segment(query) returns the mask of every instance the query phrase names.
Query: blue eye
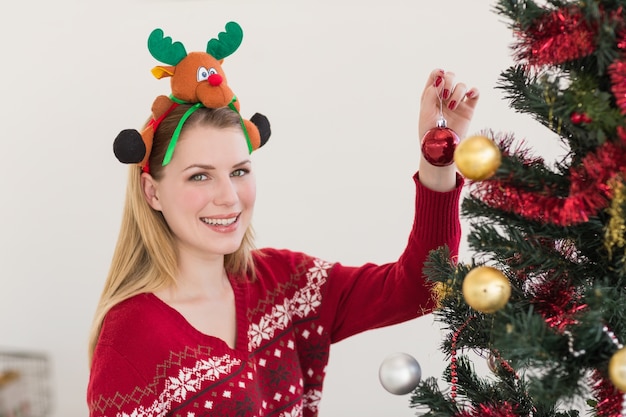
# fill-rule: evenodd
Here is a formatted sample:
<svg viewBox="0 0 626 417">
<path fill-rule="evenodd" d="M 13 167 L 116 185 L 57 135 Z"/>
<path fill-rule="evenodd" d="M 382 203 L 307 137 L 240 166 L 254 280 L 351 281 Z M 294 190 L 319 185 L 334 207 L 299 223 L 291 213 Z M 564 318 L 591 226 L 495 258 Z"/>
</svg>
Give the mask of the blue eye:
<svg viewBox="0 0 626 417">
<path fill-rule="evenodd" d="M 204 174 L 195 174 L 190 177 L 191 182 L 192 181 L 202 181 L 207 179 L 207 176 Z"/>
<path fill-rule="evenodd" d="M 246 175 L 248 172 L 249 174 L 249 170 L 243 169 L 236 169 L 231 175 L 231 176 L 236 177 L 238 177 Z"/>
</svg>

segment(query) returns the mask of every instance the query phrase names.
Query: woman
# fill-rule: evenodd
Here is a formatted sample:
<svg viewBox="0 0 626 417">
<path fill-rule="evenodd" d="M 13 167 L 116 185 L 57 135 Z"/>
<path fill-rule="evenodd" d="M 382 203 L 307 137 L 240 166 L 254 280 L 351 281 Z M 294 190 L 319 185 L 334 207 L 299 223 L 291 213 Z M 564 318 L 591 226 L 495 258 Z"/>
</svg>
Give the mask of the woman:
<svg viewBox="0 0 626 417">
<path fill-rule="evenodd" d="M 458 202 L 463 181 L 452 165 L 441 167 L 431 165 L 422 157 L 415 179 L 416 191 L 415 221 L 405 250 L 396 262 L 381 265 L 367 264 L 357 267 L 334 264 L 297 252 L 267 248 L 254 250 L 250 223 L 255 199 L 254 171 L 239 114 L 228 108 L 195 110 L 183 124 L 170 162 L 162 166 L 172 135 L 190 106 L 180 105 L 161 122 L 155 133 L 147 170 L 131 166 L 121 230 L 106 284 L 99 303 L 90 340 L 91 370 L 87 398 L 91 416 L 317 416 L 330 344 L 363 331 L 399 323 L 431 312 L 435 304 L 421 270 L 428 251 L 447 244 L 455 257 L 460 237 Z M 430 74 L 422 94 L 419 127 L 420 138 L 437 123 L 441 108 L 449 126 L 462 138 L 466 135 L 478 98 L 478 91 L 456 81 L 454 73 L 435 70 Z"/>
</svg>

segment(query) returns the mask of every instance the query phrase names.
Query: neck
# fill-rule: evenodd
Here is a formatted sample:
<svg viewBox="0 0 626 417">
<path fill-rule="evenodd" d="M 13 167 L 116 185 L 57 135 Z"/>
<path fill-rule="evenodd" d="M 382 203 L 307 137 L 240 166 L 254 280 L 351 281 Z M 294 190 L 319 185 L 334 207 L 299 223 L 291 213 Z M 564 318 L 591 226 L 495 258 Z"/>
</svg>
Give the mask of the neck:
<svg viewBox="0 0 626 417">
<path fill-rule="evenodd" d="M 211 298 L 220 295 L 231 287 L 224 266 L 224 255 L 218 255 L 207 257 L 202 257 L 187 253 L 181 252 L 179 258 L 177 284 L 167 289 L 168 296 L 177 300 L 204 297 Z"/>
</svg>

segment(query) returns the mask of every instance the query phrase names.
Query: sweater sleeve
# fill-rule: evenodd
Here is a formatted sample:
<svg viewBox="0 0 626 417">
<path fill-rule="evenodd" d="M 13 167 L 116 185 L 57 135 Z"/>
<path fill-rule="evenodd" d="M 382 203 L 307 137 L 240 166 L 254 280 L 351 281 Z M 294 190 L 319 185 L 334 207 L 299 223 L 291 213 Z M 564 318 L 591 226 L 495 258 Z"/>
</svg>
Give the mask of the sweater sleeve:
<svg viewBox="0 0 626 417">
<path fill-rule="evenodd" d="M 359 267 L 345 266 L 337 262 L 330 271 L 323 309 L 321 310 L 322 319 L 331 326 L 331 342 L 335 343 L 347 337 L 363 331 L 399 323 L 430 313 L 435 306 L 435 300 L 423 273 L 423 265 L 430 251 L 447 245 L 453 258 L 457 257 L 461 233 L 459 213 L 459 202 L 463 181 L 462 177 L 457 176 L 457 187 L 450 192 L 438 192 L 428 189 L 419 182 L 419 174 L 415 174 L 414 179 L 416 185 L 415 214 L 412 228 L 405 250 L 396 262 L 379 265 L 368 263 Z"/>
</svg>

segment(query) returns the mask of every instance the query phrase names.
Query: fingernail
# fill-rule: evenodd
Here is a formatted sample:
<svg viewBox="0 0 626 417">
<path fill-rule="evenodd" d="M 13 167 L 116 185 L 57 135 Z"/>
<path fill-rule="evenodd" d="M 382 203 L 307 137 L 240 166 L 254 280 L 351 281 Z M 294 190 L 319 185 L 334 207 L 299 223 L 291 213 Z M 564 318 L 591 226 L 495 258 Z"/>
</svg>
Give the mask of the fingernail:
<svg viewBox="0 0 626 417">
<path fill-rule="evenodd" d="M 452 110 L 456 107 L 456 102 L 457 104 L 456 100 L 453 100 L 449 102 L 448 107 L 448 108 Z"/>
<path fill-rule="evenodd" d="M 449 95 L 450 92 L 449 89 L 444 89 L 442 94 L 442 98 L 445 99 L 447 99 Z"/>
<path fill-rule="evenodd" d="M 468 93 L 467 91 L 466 97 L 470 98 L 474 96 L 474 91 L 469 91 Z"/>
<path fill-rule="evenodd" d="M 435 86 L 438 87 L 441 83 L 443 79 L 443 77 L 439 76 L 438 76 L 435 81 Z"/>
</svg>

